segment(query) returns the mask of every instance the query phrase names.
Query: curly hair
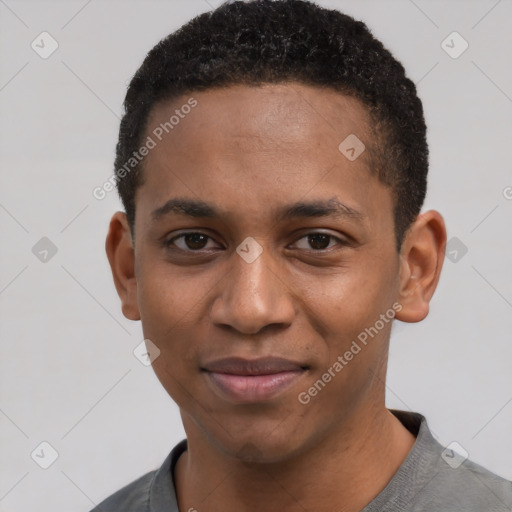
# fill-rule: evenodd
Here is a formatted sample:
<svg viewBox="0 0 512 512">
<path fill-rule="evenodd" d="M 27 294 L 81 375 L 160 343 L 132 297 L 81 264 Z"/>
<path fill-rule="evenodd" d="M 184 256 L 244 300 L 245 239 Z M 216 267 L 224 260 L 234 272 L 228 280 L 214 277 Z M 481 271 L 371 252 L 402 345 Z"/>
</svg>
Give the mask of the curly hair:
<svg viewBox="0 0 512 512">
<path fill-rule="evenodd" d="M 307 85 L 331 89 L 358 99 L 367 109 L 371 119 L 370 170 L 385 185 L 391 188 L 397 251 L 400 250 L 406 231 L 419 214 L 426 194 L 428 166 L 428 149 L 422 103 L 417 96 L 415 84 L 406 77 L 404 68 L 362 22 L 335 10 L 325 9 L 307 0 L 250 0 L 226 2 L 213 11 L 199 15 L 165 38 L 151 49 L 130 82 L 126 95 L 116 151 L 115 169 L 121 168 L 141 144 L 151 110 L 159 102 L 176 98 L 187 93 L 240 84 L 254 86 L 270 83 L 298 82 Z M 133 235 L 135 219 L 135 194 L 143 179 L 141 163 L 116 183 Z"/>
</svg>

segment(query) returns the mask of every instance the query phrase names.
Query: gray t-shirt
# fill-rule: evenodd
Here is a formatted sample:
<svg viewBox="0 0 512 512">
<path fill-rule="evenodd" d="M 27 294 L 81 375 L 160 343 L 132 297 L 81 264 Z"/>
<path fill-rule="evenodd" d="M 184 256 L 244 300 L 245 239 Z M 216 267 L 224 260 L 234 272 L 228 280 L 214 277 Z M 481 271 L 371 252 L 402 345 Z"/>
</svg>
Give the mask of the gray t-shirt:
<svg viewBox="0 0 512 512">
<path fill-rule="evenodd" d="M 416 438 L 414 445 L 404 461 L 387 485 L 361 512 L 498 512 L 512 512 L 512 483 L 496 475 L 458 454 L 449 447 L 445 449 L 432 435 L 424 417 L 417 413 L 393 410 L 391 411 Z M 91 512 L 179 512 L 174 484 L 174 468 L 179 457 L 187 448 L 187 441 L 183 440 L 175 446 L 159 469 L 146 474 L 106 499 Z"/>
</svg>

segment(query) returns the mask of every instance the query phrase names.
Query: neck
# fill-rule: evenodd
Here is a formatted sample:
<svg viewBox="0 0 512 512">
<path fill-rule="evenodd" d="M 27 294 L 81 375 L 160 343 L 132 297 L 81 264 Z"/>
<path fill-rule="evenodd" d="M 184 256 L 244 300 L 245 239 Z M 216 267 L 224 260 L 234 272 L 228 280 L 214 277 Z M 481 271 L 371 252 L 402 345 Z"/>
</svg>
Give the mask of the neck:
<svg viewBox="0 0 512 512">
<path fill-rule="evenodd" d="M 414 443 L 415 438 L 392 413 L 383 407 L 371 415 L 365 414 L 362 421 L 352 421 L 298 455 L 276 463 L 251 463 L 231 457 L 220 451 L 198 431 L 187 432 L 188 450 L 179 458 L 175 470 L 175 480 L 179 509 L 186 511 L 195 509 L 201 512 L 233 512 L 241 510 L 278 510 L 288 512 L 300 509 L 324 512 L 335 510 L 342 512 L 358 512 L 382 491 L 406 457 Z"/>
</svg>

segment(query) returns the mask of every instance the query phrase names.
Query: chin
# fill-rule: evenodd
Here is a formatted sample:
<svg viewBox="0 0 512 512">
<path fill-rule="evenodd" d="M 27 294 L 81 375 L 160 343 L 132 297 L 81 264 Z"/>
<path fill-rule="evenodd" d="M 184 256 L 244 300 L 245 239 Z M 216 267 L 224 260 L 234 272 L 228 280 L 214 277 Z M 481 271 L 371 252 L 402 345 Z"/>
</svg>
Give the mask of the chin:
<svg viewBox="0 0 512 512">
<path fill-rule="evenodd" d="M 270 429 L 262 429 L 257 432 L 251 432 L 247 430 L 238 430 L 238 439 L 233 436 L 226 435 L 226 432 L 222 432 L 222 439 L 217 438 L 214 442 L 220 450 L 231 457 L 247 463 L 256 463 L 269 464 L 283 462 L 292 458 L 303 450 L 307 443 L 305 439 L 294 436 L 292 432 L 278 431 L 278 427 L 274 426 L 274 430 Z M 244 433 L 243 437 L 239 435 L 242 431 Z"/>
</svg>

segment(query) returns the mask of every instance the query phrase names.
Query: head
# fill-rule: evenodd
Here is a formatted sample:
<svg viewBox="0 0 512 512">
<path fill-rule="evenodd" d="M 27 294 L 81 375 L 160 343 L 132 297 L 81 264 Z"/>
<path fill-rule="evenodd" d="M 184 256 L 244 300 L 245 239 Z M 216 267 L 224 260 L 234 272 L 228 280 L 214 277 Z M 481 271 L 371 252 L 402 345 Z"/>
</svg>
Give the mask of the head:
<svg viewBox="0 0 512 512">
<path fill-rule="evenodd" d="M 115 163 L 119 178 L 117 186 L 126 211 L 112 217 L 106 248 L 125 316 L 141 321 L 144 334 L 161 352 L 152 364 L 159 379 L 180 408 L 188 435 L 202 435 L 227 454 L 244 454 L 244 447 L 255 446 L 261 460 L 282 459 L 306 449 L 327 434 L 383 407 L 388 344 L 393 318 L 415 323 L 425 317 L 441 271 L 446 235 L 441 215 L 433 211 L 420 214 L 426 191 L 428 152 L 422 105 L 401 64 L 373 37 L 365 25 L 345 15 L 300 0 L 229 2 L 196 18 L 153 48 L 131 81 L 126 97 Z M 217 379 L 216 362 L 233 357 L 251 360 L 272 357 L 286 359 L 295 370 L 288 384 L 274 394 L 242 396 Z"/>
</svg>

